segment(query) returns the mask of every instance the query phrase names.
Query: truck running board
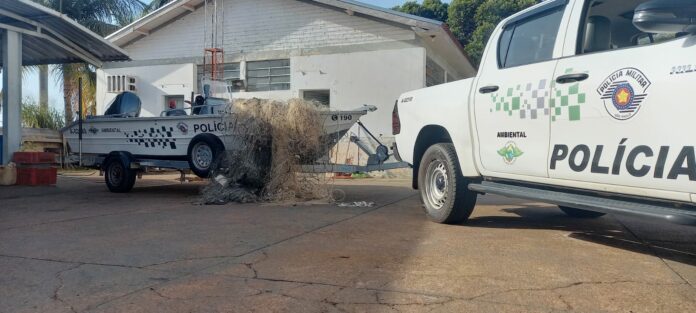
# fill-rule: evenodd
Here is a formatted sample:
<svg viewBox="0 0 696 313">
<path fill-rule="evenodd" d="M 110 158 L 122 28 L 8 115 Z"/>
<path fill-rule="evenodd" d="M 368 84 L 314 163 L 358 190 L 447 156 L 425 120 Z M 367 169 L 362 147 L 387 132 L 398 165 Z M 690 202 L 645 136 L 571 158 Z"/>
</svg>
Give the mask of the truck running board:
<svg viewBox="0 0 696 313">
<path fill-rule="evenodd" d="M 600 212 L 662 219 L 674 223 L 688 225 L 696 225 L 696 212 L 687 210 L 680 210 L 673 207 L 669 207 L 621 200 L 609 199 L 596 196 L 591 196 L 558 191 L 552 191 L 535 188 L 526 187 L 503 183 L 485 181 L 478 183 L 472 183 L 467 186 L 470 190 L 482 193 L 489 193 L 512 197 L 553 203 L 562 206 Z"/>
</svg>

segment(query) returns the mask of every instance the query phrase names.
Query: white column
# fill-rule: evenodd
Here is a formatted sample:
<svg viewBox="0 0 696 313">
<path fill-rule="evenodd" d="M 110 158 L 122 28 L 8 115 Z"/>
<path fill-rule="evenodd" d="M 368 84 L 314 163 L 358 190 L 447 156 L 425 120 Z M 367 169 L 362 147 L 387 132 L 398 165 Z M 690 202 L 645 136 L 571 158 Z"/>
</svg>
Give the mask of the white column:
<svg viewBox="0 0 696 313">
<path fill-rule="evenodd" d="M 21 130 L 21 97 L 22 77 L 21 73 L 22 67 L 22 34 L 14 31 L 5 30 L 2 35 L 3 85 L 3 156 L 2 160 L 3 164 L 8 164 L 13 153 L 19 151 L 22 139 Z"/>
</svg>

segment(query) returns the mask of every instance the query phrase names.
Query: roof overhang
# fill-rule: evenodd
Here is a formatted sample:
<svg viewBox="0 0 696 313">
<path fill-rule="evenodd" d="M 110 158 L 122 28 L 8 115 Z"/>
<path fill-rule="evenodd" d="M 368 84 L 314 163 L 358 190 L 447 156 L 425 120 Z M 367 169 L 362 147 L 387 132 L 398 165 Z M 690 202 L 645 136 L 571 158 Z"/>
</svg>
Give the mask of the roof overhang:
<svg viewBox="0 0 696 313">
<path fill-rule="evenodd" d="M 405 13 L 351 0 L 300 0 L 298 1 L 312 2 L 321 4 L 344 10 L 348 15 L 358 14 L 410 27 L 426 44 L 448 59 L 458 64 L 465 71 L 459 74 L 473 77 L 476 73 L 476 69 L 471 62 L 463 47 L 450 30 L 447 24 L 443 22 L 418 16 Z"/>
<path fill-rule="evenodd" d="M 190 13 L 194 11 L 198 8 L 204 5 L 205 0 L 175 0 L 146 15 L 126 26 L 107 36 L 106 39 L 115 44 L 122 47 L 133 41 L 148 35 L 153 31 L 169 23 L 179 17 Z"/>
<path fill-rule="evenodd" d="M 466 72 L 472 73 L 476 72 L 463 48 L 445 23 L 435 20 L 404 13 L 352 0 L 296 0 L 303 2 L 319 5 L 342 11 L 350 15 L 361 15 L 373 19 L 380 20 L 410 28 L 429 45 L 440 52 L 443 52 L 451 60 L 465 64 Z M 190 13 L 204 5 L 205 0 L 174 0 L 106 37 L 106 39 L 119 46 L 123 47 L 146 36 L 182 16 Z"/>
<path fill-rule="evenodd" d="M 23 65 L 74 63 L 86 62 L 98 67 L 102 66 L 103 62 L 112 61 L 124 61 L 130 59 L 125 51 L 114 44 L 60 13 L 28 0 L 1 0 L 0 5 L 0 29 L 15 31 L 22 34 L 22 61 Z"/>
</svg>

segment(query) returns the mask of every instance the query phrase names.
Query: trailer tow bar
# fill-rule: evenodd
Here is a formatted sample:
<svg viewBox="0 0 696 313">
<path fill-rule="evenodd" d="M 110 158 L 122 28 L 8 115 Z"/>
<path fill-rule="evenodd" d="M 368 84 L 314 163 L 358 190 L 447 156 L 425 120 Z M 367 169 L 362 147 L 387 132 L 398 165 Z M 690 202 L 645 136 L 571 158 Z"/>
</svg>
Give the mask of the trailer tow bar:
<svg viewBox="0 0 696 313">
<path fill-rule="evenodd" d="M 391 156 L 387 147 L 375 136 L 367 129 L 360 120 L 356 124 L 369 135 L 369 137 L 377 143 L 377 147 L 373 148 L 371 144 L 363 139 L 354 134 L 350 135 L 349 139 L 351 143 L 355 143 L 359 149 L 368 155 L 367 165 L 323 163 L 307 164 L 302 166 L 302 172 L 309 173 L 338 173 L 336 172 L 347 173 L 364 172 L 383 171 L 393 169 L 406 168 L 410 166 L 407 162 L 393 162 L 385 163 Z"/>
</svg>

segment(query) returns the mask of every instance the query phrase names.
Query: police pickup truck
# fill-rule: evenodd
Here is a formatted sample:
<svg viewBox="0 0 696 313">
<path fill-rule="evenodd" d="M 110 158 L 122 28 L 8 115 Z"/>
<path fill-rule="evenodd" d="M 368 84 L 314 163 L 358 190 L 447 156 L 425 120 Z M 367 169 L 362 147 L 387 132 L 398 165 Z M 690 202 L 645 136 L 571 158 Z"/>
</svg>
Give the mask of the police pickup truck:
<svg viewBox="0 0 696 313">
<path fill-rule="evenodd" d="M 396 156 L 414 167 L 413 187 L 419 189 L 426 213 L 432 220 L 442 223 L 461 223 L 471 215 L 478 194 L 490 193 L 554 203 L 569 216 L 593 218 L 610 212 L 658 218 L 682 224 L 696 224 L 696 1 L 690 0 L 548 0 L 505 19 L 493 30 L 476 77 L 405 93 L 398 100 L 393 113 Z"/>
</svg>

